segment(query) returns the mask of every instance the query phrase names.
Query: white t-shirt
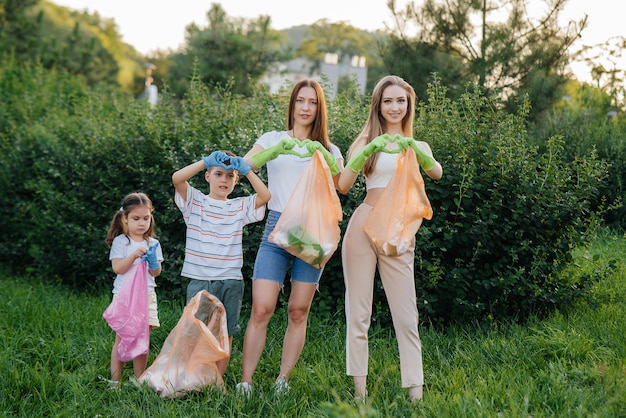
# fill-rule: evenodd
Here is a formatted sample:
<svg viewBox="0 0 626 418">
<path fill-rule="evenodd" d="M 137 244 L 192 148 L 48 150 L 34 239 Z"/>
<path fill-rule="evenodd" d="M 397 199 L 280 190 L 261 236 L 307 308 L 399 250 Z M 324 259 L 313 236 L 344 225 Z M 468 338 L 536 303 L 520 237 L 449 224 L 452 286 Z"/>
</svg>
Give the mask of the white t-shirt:
<svg viewBox="0 0 626 418">
<path fill-rule="evenodd" d="M 268 208 L 273 211 L 282 212 L 295 188 L 311 157 L 302 158 L 298 156 L 289 154 L 284 154 L 266 163 L 268 182 L 268 187 L 271 193 L 271 198 L 268 204 Z M 271 131 L 262 135 L 256 142 L 265 149 L 277 144 L 284 138 L 291 138 L 286 131 Z M 341 152 L 337 146 L 333 144 L 331 146 L 331 153 L 338 159 L 343 159 Z M 306 147 L 295 146 L 294 151 L 304 154 L 308 153 Z"/>
<path fill-rule="evenodd" d="M 187 226 L 185 256 L 181 276 L 199 280 L 215 280 L 236 279 L 243 280 L 241 269 L 243 265 L 243 250 L 242 245 L 243 227 L 250 223 L 261 221 L 265 214 L 265 206 L 255 209 L 256 194 L 249 196 L 224 200 L 216 200 L 188 185 L 186 199 L 175 192 L 175 202 L 181 212 Z"/>
<path fill-rule="evenodd" d="M 114 238 L 111 246 L 109 260 L 126 258 L 138 248 L 143 248 L 148 249 L 150 244 L 151 246 L 159 241 L 154 238 L 149 239 L 149 244 L 144 240 L 138 242 L 123 234 L 121 234 Z M 117 276 L 114 282 L 112 294 L 117 294 L 128 280 L 132 279 L 135 269 L 131 268 L 126 272 Z M 155 278 L 149 273 L 148 268 L 147 271 L 148 290 L 149 292 L 153 291 L 156 286 Z M 163 257 L 161 246 L 159 245 L 156 250 L 158 260 L 162 262 L 164 258 Z M 133 266 L 143 262 L 142 258 L 138 258 L 133 262 Z"/>
</svg>

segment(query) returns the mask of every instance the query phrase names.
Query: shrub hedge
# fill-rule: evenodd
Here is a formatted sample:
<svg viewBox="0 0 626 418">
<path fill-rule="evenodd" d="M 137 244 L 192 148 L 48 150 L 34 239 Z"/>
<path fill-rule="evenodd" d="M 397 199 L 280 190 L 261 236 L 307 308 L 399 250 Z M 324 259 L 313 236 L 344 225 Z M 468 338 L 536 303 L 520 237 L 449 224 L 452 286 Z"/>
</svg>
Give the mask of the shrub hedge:
<svg viewBox="0 0 626 418">
<path fill-rule="evenodd" d="M 125 193 L 144 190 L 154 200 L 157 231 L 166 259 L 158 290 L 161 298 L 183 298 L 186 281 L 179 276 L 184 252 L 184 222 L 173 202 L 172 172 L 218 148 L 244 154 L 263 131 L 285 128 L 286 94 L 271 94 L 261 89 L 248 99 L 231 93 L 230 87 L 206 86 L 192 78 L 189 95 L 179 104 L 163 93 L 156 108 L 115 91 L 90 89 L 79 79 L 31 68 L 0 68 L 0 186 L 3 190 L 0 203 L 0 264 L 76 287 L 110 291 L 112 274 L 104 239 L 109 224 Z M 592 154 L 567 161 L 563 156 L 563 139 L 557 135 L 549 139 L 541 152 L 529 141 L 525 126 L 526 106 L 516 116 L 501 112 L 499 102 L 470 89 L 458 101 L 449 101 L 437 80 L 429 89 L 429 98 L 418 105 L 415 136 L 429 142 L 445 171 L 441 181 L 425 180 L 435 216 L 418 231 L 415 263 L 418 301 L 424 320 L 438 324 L 489 317 L 519 316 L 559 306 L 583 295 L 592 277 L 559 281 L 556 274 L 571 261 L 571 248 L 584 240 L 600 185 L 607 175 L 607 163 Z M 368 100 L 352 88 L 329 100 L 330 136 L 345 154 L 368 114 Z M 343 315 L 343 280 L 339 250 L 327 265 L 313 311 L 320 315 Z M 246 227 L 244 276 L 249 279 L 262 230 L 262 222 Z M 347 196 L 340 196 L 345 214 L 340 228 L 344 231 L 351 214 L 366 193 L 360 180 Z M 375 291 L 375 321 L 389 321 L 383 290 L 379 283 Z M 235 190 L 236 195 L 250 193 L 250 186 L 244 179 Z M 199 174 L 190 181 L 198 188 L 207 188 Z"/>
</svg>

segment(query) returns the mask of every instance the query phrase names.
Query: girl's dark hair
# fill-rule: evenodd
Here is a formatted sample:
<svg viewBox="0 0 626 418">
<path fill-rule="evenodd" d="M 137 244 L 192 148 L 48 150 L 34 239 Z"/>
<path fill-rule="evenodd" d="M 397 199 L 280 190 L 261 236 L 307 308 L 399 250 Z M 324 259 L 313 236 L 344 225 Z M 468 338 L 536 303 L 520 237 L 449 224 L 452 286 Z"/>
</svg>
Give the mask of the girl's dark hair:
<svg viewBox="0 0 626 418">
<path fill-rule="evenodd" d="M 309 79 L 304 79 L 295 84 L 292 90 L 289 102 L 287 120 L 288 130 L 293 129 L 294 125 L 294 114 L 296 102 L 298 94 L 303 87 L 310 87 L 315 90 L 317 97 L 317 111 L 315 119 L 312 126 L 311 137 L 309 139 L 318 141 L 328 150 L 330 151 L 331 142 L 328 135 L 328 124 L 327 107 L 324 92 L 321 86 L 317 81 Z"/>
<path fill-rule="evenodd" d="M 126 235 L 129 240 L 127 226 L 123 221 L 134 208 L 140 206 L 147 206 L 150 210 L 151 218 L 150 227 L 144 234 L 144 239 L 149 242 L 149 237 L 154 237 L 155 223 L 153 212 L 154 208 L 151 199 L 144 193 L 137 192 L 128 194 L 123 200 L 121 208 L 117 210 L 111 222 L 105 241 L 108 247 L 110 248 L 115 237 L 122 234 Z"/>
</svg>

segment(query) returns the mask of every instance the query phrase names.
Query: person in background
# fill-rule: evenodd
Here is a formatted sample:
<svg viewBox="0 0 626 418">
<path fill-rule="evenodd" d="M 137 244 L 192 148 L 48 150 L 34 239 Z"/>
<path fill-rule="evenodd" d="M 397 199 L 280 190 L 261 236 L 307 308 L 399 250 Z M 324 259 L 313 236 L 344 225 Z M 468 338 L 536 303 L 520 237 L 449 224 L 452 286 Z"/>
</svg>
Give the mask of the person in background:
<svg viewBox="0 0 626 418">
<path fill-rule="evenodd" d="M 384 134 L 403 137 L 407 147 L 409 140 L 416 152 L 418 163 L 430 178 L 436 180 L 442 178 L 442 167 L 432 156 L 432 151 L 426 142 L 412 140 L 416 98 L 414 89 L 399 76 L 386 76 L 379 81 L 373 91 L 369 116 L 364 128 L 349 149 L 349 161 L 338 180 L 338 190 L 345 194 L 351 188 L 361 171 L 365 177 L 367 193 L 363 203 L 354 211 L 345 233 L 342 246 L 342 261 L 346 291 L 345 304 L 347 325 L 346 352 L 347 375 L 353 376 L 355 399 L 362 399 L 367 395 L 368 353 L 368 332 L 371 321 L 374 279 L 377 267 L 384 287 L 392 317 L 399 348 L 402 387 L 408 388 L 408 393 L 412 401 L 422 399 L 424 381 L 422 363 L 422 349 L 418 329 L 418 315 L 414 277 L 415 240 L 407 251 L 398 256 L 387 256 L 378 252 L 363 228 L 365 222 L 395 171 L 398 154 L 380 152 L 385 148 L 392 150 L 404 146 L 399 141 L 389 142 L 379 137 Z"/>
<path fill-rule="evenodd" d="M 172 181 L 175 188 L 175 202 L 182 214 L 187 228 L 185 256 L 181 275 L 190 279 L 187 289 L 186 301 L 187 305 L 198 292 L 205 290 L 219 299 L 226 310 L 229 345 L 229 352 L 231 352 L 233 336 L 240 331 L 239 321 L 244 289 L 244 284 L 242 272 L 243 260 L 243 227 L 248 224 L 262 220 L 265 214 L 265 206 L 271 195 L 267 187 L 243 159 L 229 152 L 215 151 L 208 156 L 177 171 L 172 176 Z M 233 198 L 229 197 L 238 181 L 240 175 L 246 176 L 256 193 L 249 196 Z M 187 181 L 205 168 L 204 177 L 209 186 L 208 196 L 190 185 Z M 218 371 L 223 376 L 227 368 L 230 357 L 217 362 Z"/>
<path fill-rule="evenodd" d="M 148 264 L 147 273 L 149 317 L 149 325 L 151 330 L 160 326 L 158 315 L 155 278 L 159 276 L 162 270 L 161 263 L 163 259 L 162 250 L 157 239 L 154 237 L 155 225 L 153 214 L 153 205 L 149 197 L 143 193 L 130 193 L 123 199 L 122 206 L 115 214 L 111 222 L 105 241 L 110 250 L 109 258 L 114 272 L 117 276 L 114 282 L 112 293 L 114 297 L 132 277 L 132 266 L 146 260 Z M 112 388 L 118 388 L 124 363 L 118 359 L 117 348 L 120 342 L 120 337 L 116 335 L 116 339 L 111 354 L 111 379 L 109 383 Z M 147 369 L 148 352 L 133 359 L 133 365 L 135 380 Z"/>
<path fill-rule="evenodd" d="M 269 131 L 260 137 L 244 158 L 256 169 L 267 163 L 268 186 L 273 196 L 267 204 L 269 210 L 263 236 L 256 258 L 252 280 L 252 305 L 251 314 L 244 337 L 242 368 L 242 381 L 236 387 L 243 394 L 250 394 L 252 387 L 252 379 L 265 346 L 268 325 L 275 311 L 279 293 L 283 290 L 286 275 L 290 272 L 291 288 L 288 304 L 288 323 L 284 338 L 280 368 L 275 384 L 276 393 L 287 391 L 290 375 L 300 356 L 305 342 L 309 311 L 323 271 L 308 264 L 277 245 L 268 241 L 270 235 L 311 158 L 292 154 L 310 154 L 316 150 L 321 151 L 335 179 L 343 166 L 343 159 L 339 148 L 330 142 L 327 130 L 327 109 L 323 90 L 318 82 L 306 79 L 296 83 L 291 92 L 287 117 L 287 131 Z M 311 140 L 306 145 L 298 141 Z"/>
</svg>

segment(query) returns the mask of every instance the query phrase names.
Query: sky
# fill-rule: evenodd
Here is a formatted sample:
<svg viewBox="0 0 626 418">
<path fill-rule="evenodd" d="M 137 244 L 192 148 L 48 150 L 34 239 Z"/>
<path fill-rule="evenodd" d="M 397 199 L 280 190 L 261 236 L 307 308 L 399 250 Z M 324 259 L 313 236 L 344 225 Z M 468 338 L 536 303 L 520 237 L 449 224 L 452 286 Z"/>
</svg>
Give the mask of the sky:
<svg viewBox="0 0 626 418">
<path fill-rule="evenodd" d="M 384 29 L 386 25 L 393 27 L 392 15 L 387 6 L 387 0 L 317 0 L 313 2 L 303 2 L 288 0 L 180 0 L 173 1 L 139 0 L 49 0 L 56 4 L 76 10 L 87 10 L 91 13 L 98 12 L 101 17 L 114 19 L 124 42 L 130 44 L 142 54 L 147 54 L 158 49 L 175 49 L 184 43 L 185 27 L 193 21 L 202 28 L 207 25 L 206 13 L 211 7 L 212 3 L 219 3 L 230 17 L 256 18 L 262 15 L 270 15 L 272 29 L 282 29 L 303 24 L 311 24 L 320 19 L 327 19 L 331 22 L 344 22 L 361 29 L 371 30 Z M 589 18 L 589 25 L 584 31 L 579 44 L 592 45 L 600 44 L 615 36 L 626 36 L 622 14 L 616 9 L 615 4 L 623 0 L 569 0 L 561 16 L 563 26 L 571 19 L 580 19 L 586 14 Z M 529 0 L 528 5 L 539 12 L 545 9 L 544 0 Z M 408 0 L 396 0 L 396 4 L 401 7 L 407 4 Z M 586 79 L 584 75 L 575 70 L 580 79 Z M 415 4 L 420 4 L 421 0 L 415 0 Z"/>
</svg>

